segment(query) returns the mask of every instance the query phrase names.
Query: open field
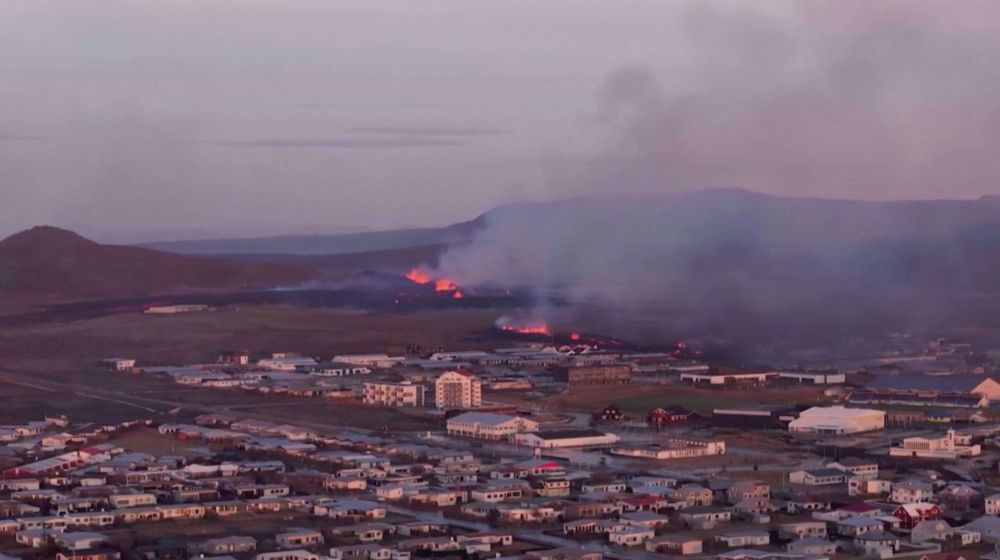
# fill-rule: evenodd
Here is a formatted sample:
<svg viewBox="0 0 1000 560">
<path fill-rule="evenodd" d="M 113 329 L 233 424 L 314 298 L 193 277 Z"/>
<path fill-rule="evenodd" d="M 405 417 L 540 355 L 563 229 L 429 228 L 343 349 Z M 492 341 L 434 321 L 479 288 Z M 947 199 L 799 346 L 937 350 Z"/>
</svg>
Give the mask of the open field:
<svg viewBox="0 0 1000 560">
<path fill-rule="evenodd" d="M 599 411 L 609 404 L 615 404 L 628 414 L 641 415 L 658 406 L 679 405 L 693 409 L 704 415 L 710 414 L 714 408 L 758 404 L 820 404 L 830 402 L 823 395 L 823 387 L 769 388 L 765 390 L 747 390 L 701 389 L 679 384 L 658 385 L 631 385 L 625 386 L 574 388 L 546 401 L 548 408 L 589 412 Z"/>
<path fill-rule="evenodd" d="M 126 313 L 79 321 L 0 328 L 0 366 L 10 370 L 55 371 L 77 371 L 99 358 L 117 354 L 135 357 L 142 363 L 175 364 L 212 360 L 219 349 L 245 349 L 255 353 L 278 351 L 298 351 L 307 355 L 330 356 L 335 354 L 379 351 L 402 353 L 409 344 L 418 344 L 432 349 L 443 345 L 454 350 L 482 346 L 469 338 L 474 334 L 490 327 L 503 311 L 472 309 L 424 311 L 408 313 L 376 313 L 326 308 L 303 308 L 287 306 L 241 306 L 211 312 L 160 316 Z"/>
</svg>

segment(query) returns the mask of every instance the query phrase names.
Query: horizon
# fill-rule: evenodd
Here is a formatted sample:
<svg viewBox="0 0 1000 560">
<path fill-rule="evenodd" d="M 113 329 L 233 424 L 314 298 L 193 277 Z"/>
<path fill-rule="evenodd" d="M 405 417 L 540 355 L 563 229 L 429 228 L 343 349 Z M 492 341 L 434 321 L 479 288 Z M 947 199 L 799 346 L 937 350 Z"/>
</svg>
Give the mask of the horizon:
<svg viewBox="0 0 1000 560">
<path fill-rule="evenodd" d="M 768 197 L 795 200 L 891 204 L 977 202 L 993 199 L 1000 199 L 1000 194 L 986 194 L 964 198 L 887 199 L 883 200 L 870 200 L 855 198 L 838 198 L 818 196 L 804 196 L 773 194 L 736 187 L 705 187 L 673 193 L 629 193 L 625 195 L 599 194 L 582 194 L 559 199 L 514 201 L 495 206 L 458 221 L 436 224 L 380 229 L 344 226 L 326 226 L 340 231 L 323 232 L 319 226 L 299 230 L 277 231 L 271 234 L 228 237 L 166 237 L 149 238 L 121 232 L 90 235 L 87 231 L 74 229 L 57 224 L 42 223 L 29 226 L 23 229 L 6 233 L 0 229 L 0 240 L 38 228 L 52 228 L 77 234 L 89 240 L 104 244 L 119 245 L 153 245 L 161 243 L 175 243 L 209 241 L 231 241 L 280 238 L 335 237 L 389 232 L 438 229 L 471 221 L 499 209 L 525 205 L 565 203 L 580 200 L 607 198 L 636 198 L 681 196 L 704 192 L 719 192 L 746 193 Z"/>
</svg>

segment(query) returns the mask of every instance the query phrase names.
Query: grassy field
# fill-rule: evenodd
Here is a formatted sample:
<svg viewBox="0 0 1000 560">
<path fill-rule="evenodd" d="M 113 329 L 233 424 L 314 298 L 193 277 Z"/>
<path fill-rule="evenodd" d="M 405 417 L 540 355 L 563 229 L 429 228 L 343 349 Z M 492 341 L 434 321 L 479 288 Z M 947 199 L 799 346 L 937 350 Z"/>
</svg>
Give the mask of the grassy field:
<svg viewBox="0 0 1000 560">
<path fill-rule="evenodd" d="M 608 387 L 576 388 L 547 401 L 547 406 L 554 409 L 590 412 L 598 411 L 610 404 L 615 404 L 628 414 L 641 415 L 658 406 L 679 405 L 696 410 L 703 415 L 710 414 L 714 408 L 756 404 L 819 404 L 829 401 L 822 396 L 822 388 L 808 387 L 780 388 L 769 388 L 765 390 L 741 390 L 699 389 L 677 384 L 651 385 L 636 385 Z"/>
<path fill-rule="evenodd" d="M 322 308 L 302 308 L 286 306 L 244 306 L 205 313 L 159 316 L 129 313 L 63 323 L 47 323 L 0 329 L 0 368 L 42 371 L 74 371 L 102 357 L 121 355 L 135 357 L 144 363 L 175 364 L 212 360 L 219 349 L 245 349 L 257 354 L 276 351 L 298 351 L 308 355 L 329 357 L 340 353 L 379 352 L 402 353 L 410 343 L 432 348 L 443 346 L 453 349 L 478 348 L 483 344 L 469 339 L 473 334 L 490 327 L 503 312 L 498 310 L 452 310 L 386 314 Z"/>
</svg>

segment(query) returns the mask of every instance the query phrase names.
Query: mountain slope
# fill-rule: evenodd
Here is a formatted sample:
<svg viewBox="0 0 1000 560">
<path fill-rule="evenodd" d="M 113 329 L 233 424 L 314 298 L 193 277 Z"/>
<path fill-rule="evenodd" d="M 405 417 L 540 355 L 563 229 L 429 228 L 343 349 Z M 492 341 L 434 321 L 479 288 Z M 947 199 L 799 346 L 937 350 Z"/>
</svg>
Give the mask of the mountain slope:
<svg viewBox="0 0 1000 560">
<path fill-rule="evenodd" d="M 193 291 L 262 288 L 304 280 L 312 274 L 309 268 L 296 263 L 271 264 L 267 263 L 248 263 L 219 259 L 210 259 L 173 254 L 137 247 L 101 245 L 69 231 L 47 226 L 39 226 L 0 240 L 0 293 L 71 298 L 86 297 L 116 297 Z"/>
<path fill-rule="evenodd" d="M 294 254 L 299 255 L 334 255 L 448 245 L 466 240 L 481 226 L 481 221 L 477 219 L 439 228 L 420 228 L 331 235 L 296 235 L 235 239 L 195 240 L 155 242 L 142 245 L 143 247 L 183 254 L 200 255 L 225 255 L 229 256 Z"/>
</svg>

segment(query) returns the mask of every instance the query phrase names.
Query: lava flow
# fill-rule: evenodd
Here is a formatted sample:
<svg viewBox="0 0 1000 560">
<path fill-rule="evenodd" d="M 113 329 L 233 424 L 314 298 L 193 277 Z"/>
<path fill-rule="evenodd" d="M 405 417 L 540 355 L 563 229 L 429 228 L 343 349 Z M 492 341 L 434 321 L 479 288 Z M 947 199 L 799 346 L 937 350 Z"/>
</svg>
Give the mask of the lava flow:
<svg viewBox="0 0 1000 560">
<path fill-rule="evenodd" d="M 432 279 L 430 275 L 426 272 L 418 268 L 414 268 L 407 272 L 405 277 L 414 283 L 422 285 L 430 283 Z"/>
<path fill-rule="evenodd" d="M 511 332 L 520 334 L 552 336 L 552 332 L 548 325 L 542 322 L 532 322 L 522 323 L 514 320 L 508 317 L 503 317 L 496 321 L 495 326 L 502 331 Z"/>
</svg>

